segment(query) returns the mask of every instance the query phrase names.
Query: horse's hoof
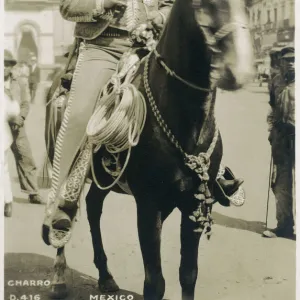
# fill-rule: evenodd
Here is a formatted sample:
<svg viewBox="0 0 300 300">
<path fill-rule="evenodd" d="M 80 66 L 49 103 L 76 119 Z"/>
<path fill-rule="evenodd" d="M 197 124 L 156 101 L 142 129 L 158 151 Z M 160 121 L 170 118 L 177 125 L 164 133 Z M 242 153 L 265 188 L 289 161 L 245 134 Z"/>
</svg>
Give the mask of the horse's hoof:
<svg viewBox="0 0 300 300">
<path fill-rule="evenodd" d="M 44 242 L 46 245 L 50 245 L 51 244 L 49 238 L 49 234 L 50 230 L 48 226 L 44 224 L 42 226 L 42 238 Z"/>
<path fill-rule="evenodd" d="M 49 295 L 51 299 L 62 299 L 66 298 L 68 294 L 67 289 L 67 287 L 65 283 L 60 283 L 62 284 L 54 284 L 51 286 L 50 295 Z"/>
<path fill-rule="evenodd" d="M 113 278 L 111 278 L 109 279 L 103 280 L 103 281 L 99 279 L 98 284 L 99 288 L 102 293 L 116 292 L 119 291 L 119 287 Z"/>
</svg>

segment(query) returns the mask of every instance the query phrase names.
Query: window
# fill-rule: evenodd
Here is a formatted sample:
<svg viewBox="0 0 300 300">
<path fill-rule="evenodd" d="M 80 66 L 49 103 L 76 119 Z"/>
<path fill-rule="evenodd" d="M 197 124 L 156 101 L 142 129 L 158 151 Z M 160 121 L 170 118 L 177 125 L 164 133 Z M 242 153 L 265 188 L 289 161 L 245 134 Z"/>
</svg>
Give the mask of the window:
<svg viewBox="0 0 300 300">
<path fill-rule="evenodd" d="M 293 26 L 295 25 L 295 6 L 293 2 L 291 4 L 291 9 L 289 18 L 290 20 L 290 25 Z"/>
<path fill-rule="evenodd" d="M 271 22 L 270 17 L 270 10 L 268 10 L 267 13 L 267 23 L 270 23 Z"/>
<path fill-rule="evenodd" d="M 274 23 L 277 24 L 277 8 L 274 8 Z"/>
<path fill-rule="evenodd" d="M 281 8 L 282 12 L 282 20 L 286 19 L 285 18 L 285 4 L 283 4 Z"/>
<path fill-rule="evenodd" d="M 290 5 L 290 13 L 291 15 L 294 14 L 295 6 L 294 7 L 294 2 L 291 2 Z"/>
</svg>

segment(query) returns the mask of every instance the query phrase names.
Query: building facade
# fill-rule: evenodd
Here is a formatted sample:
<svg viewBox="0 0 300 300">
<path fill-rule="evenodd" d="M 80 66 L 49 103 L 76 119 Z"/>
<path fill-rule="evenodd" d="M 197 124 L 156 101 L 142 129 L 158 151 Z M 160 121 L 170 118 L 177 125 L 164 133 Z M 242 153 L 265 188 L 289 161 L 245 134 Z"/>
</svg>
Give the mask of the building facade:
<svg viewBox="0 0 300 300">
<path fill-rule="evenodd" d="M 252 34 L 256 58 L 262 58 L 266 56 L 270 49 L 274 46 L 282 46 L 294 41 L 295 21 L 295 0 L 252 0 L 252 1 L 249 7 L 249 13 L 251 33 Z"/>
<path fill-rule="evenodd" d="M 73 41 L 74 24 L 63 20 L 59 11 L 59 0 L 5 0 L 5 10 L 4 47 L 10 50 L 19 61 L 26 61 L 28 57 L 29 53 L 33 53 L 37 56 L 38 63 L 41 69 L 42 80 L 46 80 L 49 74 L 58 67 L 62 55 L 66 52 L 68 47 Z"/>
</svg>

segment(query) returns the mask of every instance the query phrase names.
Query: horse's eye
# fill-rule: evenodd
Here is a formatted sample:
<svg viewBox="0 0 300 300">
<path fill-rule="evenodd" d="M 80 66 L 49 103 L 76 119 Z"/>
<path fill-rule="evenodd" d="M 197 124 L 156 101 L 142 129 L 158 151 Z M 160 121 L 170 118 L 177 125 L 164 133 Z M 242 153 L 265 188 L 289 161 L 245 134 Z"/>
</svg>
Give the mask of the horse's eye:
<svg viewBox="0 0 300 300">
<path fill-rule="evenodd" d="M 192 5 L 194 9 L 200 9 L 202 6 L 202 1 L 200 0 L 192 0 Z"/>
</svg>

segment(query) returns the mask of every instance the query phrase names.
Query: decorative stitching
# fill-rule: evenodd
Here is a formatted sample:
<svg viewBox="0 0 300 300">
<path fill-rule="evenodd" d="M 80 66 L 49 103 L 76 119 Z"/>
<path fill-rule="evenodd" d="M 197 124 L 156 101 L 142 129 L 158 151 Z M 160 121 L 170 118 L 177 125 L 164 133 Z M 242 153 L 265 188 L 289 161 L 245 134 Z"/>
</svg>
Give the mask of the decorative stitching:
<svg viewBox="0 0 300 300">
<path fill-rule="evenodd" d="M 67 127 L 71 110 L 72 104 L 74 97 L 74 92 L 76 84 L 76 80 L 81 66 L 84 55 L 83 51 L 85 48 L 85 44 L 81 43 L 80 47 L 78 60 L 76 66 L 71 87 L 70 95 L 65 112 L 61 127 L 58 134 L 57 139 L 54 156 L 53 169 L 53 174 L 51 190 L 49 194 L 46 209 L 46 216 L 49 218 L 54 214 L 59 205 L 58 200 L 56 201 L 58 187 L 59 181 L 60 167 L 61 155 L 64 137 Z"/>
</svg>

